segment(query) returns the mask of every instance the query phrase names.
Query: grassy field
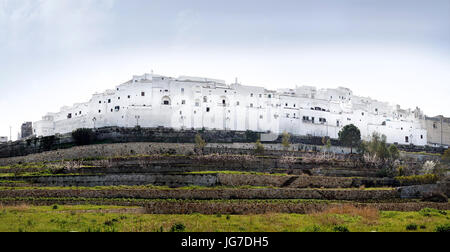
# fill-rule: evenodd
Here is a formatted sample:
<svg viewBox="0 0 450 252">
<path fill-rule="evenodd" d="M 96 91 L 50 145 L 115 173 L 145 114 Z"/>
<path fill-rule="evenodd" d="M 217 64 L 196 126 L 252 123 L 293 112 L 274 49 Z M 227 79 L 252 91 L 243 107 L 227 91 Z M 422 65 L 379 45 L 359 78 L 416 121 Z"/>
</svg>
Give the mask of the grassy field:
<svg viewBox="0 0 450 252">
<path fill-rule="evenodd" d="M 439 230 L 450 230 L 450 211 L 440 211 L 432 209 L 424 209 L 418 212 L 380 212 L 374 209 L 368 208 L 343 207 L 330 209 L 324 212 L 319 212 L 311 214 L 275 214 L 253 215 L 204 215 L 200 214 L 178 215 L 164 215 L 144 214 L 140 207 L 98 206 L 91 205 L 75 206 L 37 206 L 22 205 L 18 206 L 0 206 L 0 232 L 35 232 L 39 231 L 50 232 L 60 231 L 65 232 L 75 231 L 80 232 L 159 232 L 182 231 L 191 232 L 195 231 L 206 232 L 266 232 L 270 231 L 299 232 L 342 232 L 346 231 L 355 232 L 408 232 L 412 231 L 431 232 Z"/>
</svg>

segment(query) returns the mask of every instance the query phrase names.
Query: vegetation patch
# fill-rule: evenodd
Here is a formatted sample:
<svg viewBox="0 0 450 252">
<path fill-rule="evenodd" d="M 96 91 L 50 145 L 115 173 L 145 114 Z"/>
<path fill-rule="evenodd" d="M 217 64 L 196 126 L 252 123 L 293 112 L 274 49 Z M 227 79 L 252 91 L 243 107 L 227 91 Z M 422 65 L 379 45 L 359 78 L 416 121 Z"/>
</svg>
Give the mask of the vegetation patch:
<svg viewBox="0 0 450 252">
<path fill-rule="evenodd" d="M 422 175 L 404 176 L 395 177 L 395 178 L 399 183 L 400 185 L 405 186 L 411 185 L 426 184 L 435 184 L 439 179 L 439 177 L 437 175 L 433 174 L 426 174 Z"/>
<path fill-rule="evenodd" d="M 7 232 L 32 232 L 41 231 L 48 232 L 57 231 L 68 232 L 72 231 L 87 232 L 213 232 L 301 232 L 305 231 L 334 232 L 345 232 L 349 231 L 356 232 L 402 232 L 407 231 L 405 227 L 411 223 L 415 223 L 418 227 L 425 226 L 425 228 L 411 231 L 431 232 L 435 231 L 442 232 L 448 232 L 450 226 L 448 220 L 443 216 L 430 219 L 415 212 L 392 212 L 396 214 L 381 213 L 377 224 L 366 224 L 362 218 L 350 216 L 346 214 L 327 214 L 337 220 L 339 224 L 321 222 L 315 217 L 320 213 L 302 214 L 277 214 L 273 213 L 253 215 L 214 215 L 194 214 L 182 215 L 174 214 L 168 215 L 132 213 L 125 211 L 125 207 L 84 205 L 80 206 L 66 206 L 60 205 L 55 209 L 51 206 L 38 206 L 20 205 L 8 207 L 4 206 L 0 207 L 0 232 Z M 110 213 L 111 208 L 117 210 Z"/>
</svg>

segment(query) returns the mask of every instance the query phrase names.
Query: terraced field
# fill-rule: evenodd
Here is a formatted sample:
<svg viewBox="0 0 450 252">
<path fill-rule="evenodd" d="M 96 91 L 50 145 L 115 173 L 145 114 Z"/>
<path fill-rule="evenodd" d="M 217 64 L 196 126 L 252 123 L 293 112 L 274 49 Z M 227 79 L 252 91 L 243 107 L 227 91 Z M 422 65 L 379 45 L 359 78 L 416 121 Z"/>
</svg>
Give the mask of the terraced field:
<svg viewBox="0 0 450 252">
<path fill-rule="evenodd" d="M 25 225 L 6 225 L 11 220 L 22 221 L 17 216 L 46 216 L 49 205 L 60 209 L 74 210 L 77 216 L 88 216 L 95 219 L 98 214 L 117 215 L 116 210 L 124 211 L 127 220 L 139 217 L 148 221 L 157 221 L 172 217 L 183 222 L 188 231 L 207 231 L 211 229 L 191 226 L 191 221 L 208 220 L 213 219 L 218 222 L 226 221 L 216 230 L 229 231 L 270 231 L 274 228 L 264 224 L 258 228 L 236 226 L 234 220 L 264 222 L 263 218 L 290 219 L 299 226 L 292 227 L 283 221 L 276 231 L 333 231 L 334 226 L 351 226 L 353 231 L 404 231 L 404 226 L 386 227 L 383 223 L 392 212 L 399 216 L 409 213 L 420 223 L 426 223 L 422 231 L 433 231 L 440 225 L 446 225 L 450 222 L 447 214 L 450 207 L 448 202 L 433 202 L 421 201 L 425 194 L 438 191 L 448 194 L 448 182 L 435 176 L 428 176 L 417 180 L 380 177 L 380 169 L 372 164 L 342 156 L 334 156 L 330 158 L 312 158 L 310 154 L 291 156 L 272 155 L 262 156 L 243 154 L 182 155 L 170 154 L 154 154 L 150 155 L 92 158 L 85 160 L 67 160 L 33 163 L 17 163 L 0 167 L 0 203 L 3 211 L 0 215 L 0 231 L 12 227 L 23 230 L 37 231 L 44 227 L 35 222 L 29 228 Z M 109 226 L 87 225 L 81 227 L 76 225 L 60 226 L 60 230 L 74 229 L 87 231 L 107 231 L 109 227 L 115 227 L 110 231 L 128 231 L 132 229 L 143 231 L 170 231 L 166 224 L 154 225 L 141 229 L 135 226 L 113 224 Z M 418 213 L 424 209 L 438 214 L 428 219 Z M 375 216 L 369 224 L 364 216 L 369 213 Z M 53 211 L 54 216 L 66 216 L 65 211 Z M 215 216 L 229 215 L 233 221 Z M 310 224 L 304 225 L 297 223 L 300 219 Z M 49 231 L 59 226 L 49 224 Z M 339 220 L 329 221 L 331 217 Z M 322 218 L 329 220 L 323 223 Z"/>
</svg>

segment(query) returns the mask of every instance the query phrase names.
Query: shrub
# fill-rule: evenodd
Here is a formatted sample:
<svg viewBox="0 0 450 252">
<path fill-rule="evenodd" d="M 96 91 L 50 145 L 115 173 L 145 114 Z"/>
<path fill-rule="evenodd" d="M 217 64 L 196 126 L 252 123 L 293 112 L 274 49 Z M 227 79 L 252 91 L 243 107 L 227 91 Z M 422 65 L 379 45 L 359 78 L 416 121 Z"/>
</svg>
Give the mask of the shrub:
<svg viewBox="0 0 450 252">
<path fill-rule="evenodd" d="M 388 149 L 389 155 L 392 160 L 396 160 L 400 157 L 400 153 L 397 147 L 398 146 L 391 144 L 393 145 L 390 145 Z"/>
<path fill-rule="evenodd" d="M 180 223 L 175 223 L 171 228 L 171 230 L 169 231 L 174 232 L 184 232 L 186 227 L 185 226 L 184 224 Z"/>
<path fill-rule="evenodd" d="M 431 208 L 424 208 L 419 211 L 419 214 L 426 217 L 437 216 L 443 215 L 447 215 L 446 211 L 442 210 L 439 210 Z"/>
<path fill-rule="evenodd" d="M 450 232 L 450 223 L 446 223 L 448 224 L 443 224 L 436 227 L 435 231 L 438 232 Z"/>
<path fill-rule="evenodd" d="M 423 174 L 432 174 L 434 170 L 435 166 L 436 168 L 436 163 L 432 161 L 426 161 L 423 166 L 421 172 Z"/>
<path fill-rule="evenodd" d="M 198 149 L 202 150 L 206 145 L 206 141 L 202 138 L 200 134 L 196 134 L 195 139 L 195 147 Z"/>
<path fill-rule="evenodd" d="M 95 135 L 92 129 L 82 128 L 80 129 L 78 129 L 72 132 L 72 136 L 76 144 L 79 145 L 79 146 L 92 144 L 95 139 Z"/>
<path fill-rule="evenodd" d="M 411 231 L 416 230 L 418 229 L 418 225 L 414 223 L 410 223 L 412 224 L 408 224 L 406 227 L 406 231 L 407 230 Z"/>
<path fill-rule="evenodd" d="M 400 185 L 405 186 L 409 185 L 428 184 L 432 184 L 436 183 L 439 179 L 440 178 L 436 175 L 432 174 L 426 174 L 424 175 L 402 176 L 399 176 L 395 178 L 399 183 Z"/>
<path fill-rule="evenodd" d="M 350 232 L 348 228 L 346 226 L 340 225 L 336 225 L 338 226 L 334 226 L 333 229 L 334 232 Z"/>
<path fill-rule="evenodd" d="M 450 149 L 447 149 L 444 153 L 441 158 L 443 159 L 441 160 L 447 163 L 450 163 Z"/>
<path fill-rule="evenodd" d="M 404 176 L 406 172 L 405 170 L 407 169 L 403 166 L 398 166 L 397 169 L 398 176 Z"/>
<path fill-rule="evenodd" d="M 255 144 L 255 153 L 256 153 L 260 154 L 264 152 L 264 147 L 262 143 L 261 144 L 260 140 L 257 140 Z"/>
</svg>

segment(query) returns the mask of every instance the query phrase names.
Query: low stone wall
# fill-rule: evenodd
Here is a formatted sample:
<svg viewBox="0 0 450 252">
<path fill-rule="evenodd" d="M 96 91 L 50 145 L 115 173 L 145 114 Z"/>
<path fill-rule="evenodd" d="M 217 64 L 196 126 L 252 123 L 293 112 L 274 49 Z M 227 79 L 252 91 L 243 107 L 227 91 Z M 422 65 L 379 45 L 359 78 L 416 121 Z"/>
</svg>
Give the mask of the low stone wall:
<svg viewBox="0 0 450 252">
<path fill-rule="evenodd" d="M 148 199 L 197 199 L 201 200 L 216 199 L 312 199 L 335 200 L 354 200 L 358 201 L 373 200 L 383 200 L 400 198 L 400 194 L 397 189 L 387 190 L 359 190 L 355 189 L 345 190 L 296 189 L 200 189 L 187 190 L 183 189 L 174 189 L 162 190 L 150 189 L 146 190 L 140 189 L 93 190 L 59 190 L 35 189 L 33 190 L 4 190 L 0 191 L 0 197 L 4 198 L 27 197 L 44 197 L 55 198 L 60 197 L 67 198 L 71 197 L 92 198 L 125 198 Z"/>
<path fill-rule="evenodd" d="M 195 143 L 195 136 L 199 134 L 209 143 L 228 143 L 251 142 L 256 142 L 260 133 L 247 131 L 235 131 L 213 130 L 204 131 L 192 130 L 177 130 L 166 128 L 142 128 L 138 127 L 134 128 L 108 127 L 93 130 L 94 139 L 93 144 L 118 143 L 146 142 L 161 143 Z M 5 158 L 9 157 L 22 156 L 53 150 L 58 150 L 72 147 L 76 145 L 75 141 L 72 137 L 72 133 L 66 134 L 58 134 L 54 136 L 35 138 L 0 144 L 0 158 Z"/>
<path fill-rule="evenodd" d="M 102 157 L 127 156 L 132 155 L 145 155 L 165 153 L 180 154 L 186 155 L 194 153 L 195 144 L 185 143 L 187 144 L 167 143 L 140 143 L 127 143 L 107 144 L 103 144 L 83 146 L 79 146 L 68 149 L 64 149 L 45 152 L 37 154 L 33 154 L 26 156 L 3 158 L 0 159 L 0 165 L 9 165 L 19 163 L 41 162 L 48 161 L 70 160 L 77 159 L 84 159 Z"/>
<path fill-rule="evenodd" d="M 270 202 L 254 201 L 256 202 L 242 201 L 236 202 L 232 201 L 228 202 L 212 201 L 172 201 L 150 200 L 143 201 L 104 199 L 85 199 L 81 200 L 71 199 L 41 199 L 37 198 L 31 199 L 4 199 L 0 198 L 1 205 L 13 205 L 30 204 L 40 206 L 50 206 L 55 204 L 62 205 L 81 205 L 85 204 L 94 205 L 137 206 L 143 207 L 143 209 L 136 209 L 137 212 L 151 214 L 192 214 L 196 213 L 212 215 L 213 214 L 230 214 L 234 215 L 241 214 L 293 213 L 306 214 L 321 212 L 331 208 L 340 207 L 351 205 L 360 208 L 373 208 L 382 211 L 402 211 L 406 212 L 419 211 L 425 208 L 431 208 L 441 210 L 450 210 L 450 203 L 416 202 L 374 203 L 360 203 L 356 202 L 350 203 L 318 202 Z"/>
<path fill-rule="evenodd" d="M 153 185 L 157 186 L 180 187 L 193 185 L 211 187 L 217 185 L 217 176 L 208 174 L 194 174 L 196 175 L 184 174 L 175 175 L 167 174 L 108 174 L 110 175 L 60 176 L 49 176 L 27 177 L 19 177 L 9 178 L 9 180 L 18 181 L 25 181 L 33 184 L 52 187 L 52 186 L 61 187 L 84 187 L 107 186 L 120 186 Z"/>
<path fill-rule="evenodd" d="M 261 186 L 286 187 L 291 188 L 357 188 L 362 186 L 369 187 L 392 187 L 398 185 L 394 179 L 368 178 L 351 178 L 335 177 L 313 176 L 301 175 L 303 176 L 285 176 L 263 175 L 232 174 L 218 174 L 218 183 L 227 186 L 244 186 L 242 185 Z"/>
<path fill-rule="evenodd" d="M 84 175 L 74 175 L 40 176 L 10 177 L 0 178 L 0 184 L 3 180 L 12 181 L 24 181 L 29 184 L 33 184 L 37 186 L 78 187 L 113 186 L 127 185 L 125 186 L 146 185 L 167 186 L 171 187 L 198 186 L 212 187 L 217 186 L 227 186 L 231 187 L 248 186 L 256 186 L 288 188 L 358 188 L 362 186 L 367 187 L 394 187 L 399 185 L 397 181 L 393 179 L 383 178 L 351 178 L 335 177 L 313 176 L 303 175 L 299 176 L 285 175 L 287 176 L 273 175 L 239 174 L 227 174 L 221 173 L 213 174 L 209 173 L 201 174 L 187 174 L 155 173 L 151 174 L 141 173 L 130 173 L 118 174 Z"/>
<path fill-rule="evenodd" d="M 446 182 L 439 182 L 436 184 L 421 185 L 405 186 L 400 188 L 399 191 L 401 198 L 420 198 L 424 195 L 431 193 L 438 192 L 442 193 L 450 197 L 450 185 L 448 181 Z"/>
</svg>

